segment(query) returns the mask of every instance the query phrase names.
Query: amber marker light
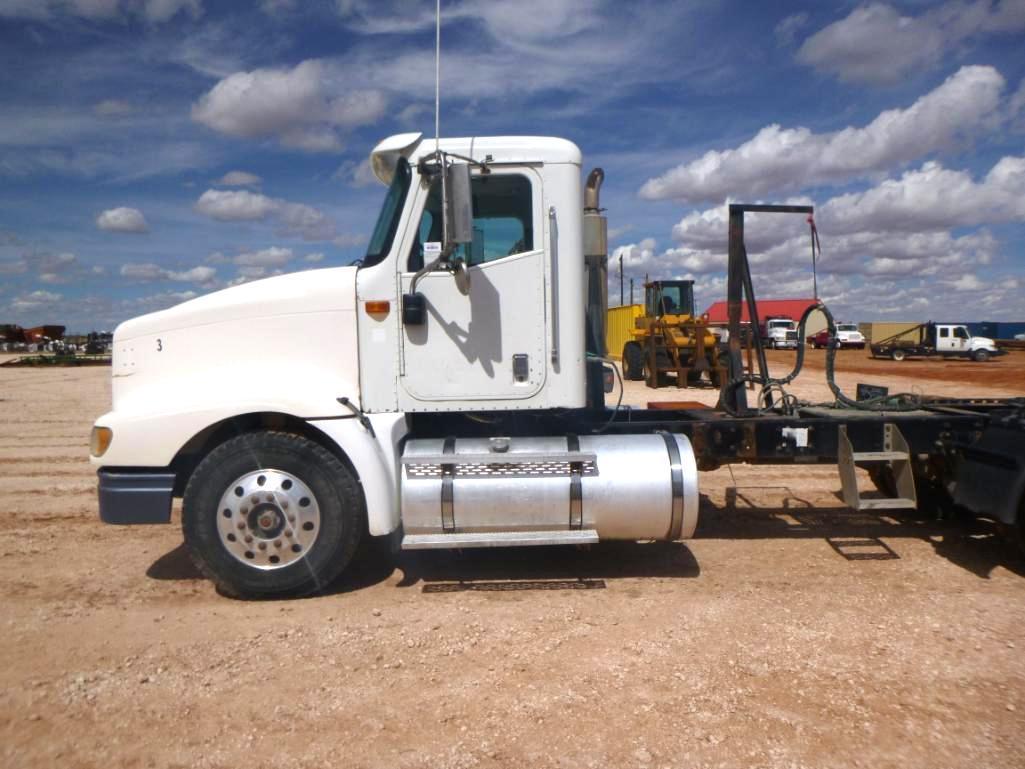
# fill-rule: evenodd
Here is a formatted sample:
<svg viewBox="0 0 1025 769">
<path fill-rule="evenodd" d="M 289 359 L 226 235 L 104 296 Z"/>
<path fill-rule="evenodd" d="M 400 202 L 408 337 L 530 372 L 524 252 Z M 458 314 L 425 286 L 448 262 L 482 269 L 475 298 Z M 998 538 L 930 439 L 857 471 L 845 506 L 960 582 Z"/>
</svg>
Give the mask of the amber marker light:
<svg viewBox="0 0 1025 769">
<path fill-rule="evenodd" d="M 364 303 L 366 313 L 370 315 L 378 315 L 376 314 L 387 315 L 390 311 L 390 302 L 387 300 L 369 300 Z"/>
<path fill-rule="evenodd" d="M 94 426 L 91 431 L 90 444 L 90 451 L 91 455 L 98 458 L 102 456 L 106 452 L 110 445 L 112 440 L 112 430 L 106 427 Z"/>
</svg>

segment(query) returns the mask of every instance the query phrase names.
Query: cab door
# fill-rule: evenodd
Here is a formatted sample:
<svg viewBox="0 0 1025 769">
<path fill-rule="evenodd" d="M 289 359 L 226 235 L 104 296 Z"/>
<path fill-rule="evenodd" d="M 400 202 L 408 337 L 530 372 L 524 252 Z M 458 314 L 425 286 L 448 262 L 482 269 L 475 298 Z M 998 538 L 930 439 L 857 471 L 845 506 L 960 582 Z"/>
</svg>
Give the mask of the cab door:
<svg viewBox="0 0 1025 769">
<path fill-rule="evenodd" d="M 443 271 L 426 273 L 417 284 L 417 291 L 424 296 L 426 311 L 423 324 L 402 326 L 400 352 L 399 406 L 406 411 L 437 410 L 438 401 L 465 402 L 480 408 L 505 408 L 501 403 L 529 398 L 542 390 L 547 374 L 546 295 L 546 237 L 541 177 L 533 168 L 496 169 L 472 177 L 473 241 L 455 254 L 468 264 L 464 276 Z M 420 190 L 423 200 L 418 229 L 399 281 L 402 293 L 408 293 L 415 271 L 433 257 L 424 255 L 424 244 L 440 242 L 442 229 L 440 183 L 436 181 L 428 191 Z"/>
<path fill-rule="evenodd" d="M 947 326 L 937 326 L 937 350 L 943 352 L 949 352 L 958 351 L 963 348 L 961 342 L 956 335 L 957 327 Z"/>
</svg>

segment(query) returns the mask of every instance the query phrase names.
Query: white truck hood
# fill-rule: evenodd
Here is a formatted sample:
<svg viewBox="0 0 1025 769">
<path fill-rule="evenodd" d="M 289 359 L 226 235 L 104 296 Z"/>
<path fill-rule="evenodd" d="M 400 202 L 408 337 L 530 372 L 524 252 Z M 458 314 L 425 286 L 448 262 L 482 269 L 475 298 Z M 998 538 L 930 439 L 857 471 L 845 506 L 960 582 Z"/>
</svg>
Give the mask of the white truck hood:
<svg viewBox="0 0 1025 769">
<path fill-rule="evenodd" d="M 336 310 L 355 310 L 355 283 L 356 267 L 342 267 L 307 271 L 271 277 L 220 290 L 182 303 L 168 309 L 140 316 L 124 322 L 117 327 L 114 338 L 115 343 L 156 333 L 263 317 Z"/>
<path fill-rule="evenodd" d="M 299 415 L 335 413 L 337 396 L 359 397 L 355 285 L 356 267 L 342 267 L 295 273 L 247 283 L 197 298 L 171 308 L 126 321 L 115 330 L 112 365 L 114 410 L 125 412 L 193 412 L 205 408 L 221 411 L 270 410 Z"/>
</svg>

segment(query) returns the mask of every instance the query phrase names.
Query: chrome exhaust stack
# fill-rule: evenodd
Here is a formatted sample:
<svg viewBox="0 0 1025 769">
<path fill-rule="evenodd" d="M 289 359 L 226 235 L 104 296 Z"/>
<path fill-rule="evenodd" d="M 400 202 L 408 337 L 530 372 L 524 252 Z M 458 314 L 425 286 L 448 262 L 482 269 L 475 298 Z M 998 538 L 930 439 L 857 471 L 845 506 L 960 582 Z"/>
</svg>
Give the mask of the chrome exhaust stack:
<svg viewBox="0 0 1025 769">
<path fill-rule="evenodd" d="M 606 321 L 608 305 L 607 275 L 608 265 L 607 218 L 602 214 L 599 204 L 599 193 L 604 177 L 604 169 L 594 168 L 587 177 L 584 194 L 583 229 L 583 248 L 587 278 L 587 354 L 603 358 L 607 356 L 606 343 Z"/>
</svg>

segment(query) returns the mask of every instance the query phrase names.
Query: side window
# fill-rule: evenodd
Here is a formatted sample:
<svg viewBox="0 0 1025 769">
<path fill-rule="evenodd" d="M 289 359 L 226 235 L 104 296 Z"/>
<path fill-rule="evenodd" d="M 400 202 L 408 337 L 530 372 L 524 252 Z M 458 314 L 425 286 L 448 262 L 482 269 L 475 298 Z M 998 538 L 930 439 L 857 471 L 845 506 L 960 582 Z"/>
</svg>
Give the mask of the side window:
<svg viewBox="0 0 1025 769">
<path fill-rule="evenodd" d="M 943 338 L 948 338 L 949 336 L 949 328 L 944 327 L 940 329 L 940 337 Z"/>
<path fill-rule="evenodd" d="M 963 339 L 969 339 L 967 331 L 964 327 L 956 327 L 954 330 L 954 334 L 956 338 Z"/>
<path fill-rule="evenodd" d="M 472 177 L 473 218 L 473 243 L 465 244 L 458 253 L 470 266 L 533 250 L 533 203 L 531 183 L 527 177 L 513 174 L 503 175 L 493 173 Z M 440 180 L 435 180 L 428 195 L 416 240 L 409 256 L 408 269 L 413 272 L 423 266 L 423 242 L 442 240 L 441 189 Z"/>
</svg>

